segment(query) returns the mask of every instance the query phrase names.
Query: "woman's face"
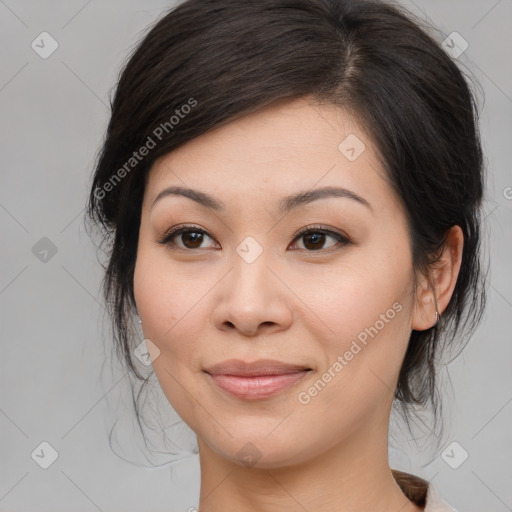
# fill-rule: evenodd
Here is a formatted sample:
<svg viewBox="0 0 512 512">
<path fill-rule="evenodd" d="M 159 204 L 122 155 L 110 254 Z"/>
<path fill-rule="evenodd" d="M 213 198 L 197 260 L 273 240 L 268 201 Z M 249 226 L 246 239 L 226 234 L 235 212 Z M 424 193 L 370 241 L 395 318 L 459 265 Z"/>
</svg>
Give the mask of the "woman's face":
<svg viewBox="0 0 512 512">
<path fill-rule="evenodd" d="M 303 98 L 261 111 L 211 131 L 158 160 L 151 170 L 144 198 L 134 282 L 136 303 L 159 383 L 172 406 L 197 435 L 200 447 L 237 463 L 259 467 L 278 467 L 306 461 L 330 450 L 374 444 L 377 450 L 386 442 L 389 413 L 399 373 L 415 317 L 412 262 L 405 214 L 387 181 L 371 140 L 348 114 L 333 106 L 315 104 Z M 250 363 L 267 358 L 293 367 L 257 366 L 261 373 L 281 372 L 281 376 L 254 377 L 254 367 L 245 368 L 250 375 L 240 376 L 244 368 L 229 366 L 214 377 L 205 370 L 232 359 Z M 177 193 L 161 193 L 172 186 L 195 191 L 197 200 Z M 160 241 L 171 228 L 188 226 L 188 231 Z M 340 189 L 337 194 L 317 194 L 326 187 Z M 199 194 L 208 195 L 210 203 L 199 201 Z M 296 234 L 307 228 L 310 234 Z M 300 199 L 285 199 L 300 194 Z"/>
</svg>

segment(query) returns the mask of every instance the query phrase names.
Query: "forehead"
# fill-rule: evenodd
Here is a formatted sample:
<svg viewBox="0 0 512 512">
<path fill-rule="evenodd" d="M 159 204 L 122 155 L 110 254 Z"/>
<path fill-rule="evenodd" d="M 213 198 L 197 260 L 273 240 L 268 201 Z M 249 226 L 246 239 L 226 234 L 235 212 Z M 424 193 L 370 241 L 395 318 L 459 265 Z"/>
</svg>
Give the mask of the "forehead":
<svg viewBox="0 0 512 512">
<path fill-rule="evenodd" d="M 280 103 L 243 117 L 228 124 L 211 130 L 157 160 L 150 171 L 147 184 L 145 203 L 152 203 L 162 189 L 173 185 L 208 191 L 225 202 L 239 202 L 257 196 L 267 201 L 289 195 L 300 190 L 330 186 L 345 187 L 368 199 L 381 200 L 385 196 L 394 193 L 387 185 L 387 180 L 377 153 L 371 140 L 354 118 L 345 111 L 331 104 L 319 104 L 308 97 Z"/>
</svg>

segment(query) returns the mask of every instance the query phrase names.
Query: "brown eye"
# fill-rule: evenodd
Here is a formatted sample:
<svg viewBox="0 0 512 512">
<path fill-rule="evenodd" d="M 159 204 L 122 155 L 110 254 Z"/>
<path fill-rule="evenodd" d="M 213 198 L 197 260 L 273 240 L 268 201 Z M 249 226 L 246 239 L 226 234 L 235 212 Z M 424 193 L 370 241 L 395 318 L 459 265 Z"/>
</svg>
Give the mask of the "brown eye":
<svg viewBox="0 0 512 512">
<path fill-rule="evenodd" d="M 325 243 L 326 236 L 324 233 L 315 232 L 309 233 L 302 236 L 303 240 L 304 240 L 304 244 L 307 249 L 317 250 L 322 248 Z"/>
<path fill-rule="evenodd" d="M 199 228 L 191 227 L 182 227 L 173 229 L 164 235 L 163 239 L 158 242 L 161 244 L 175 246 L 180 249 L 202 249 L 201 244 L 204 242 L 205 238 L 211 238 L 205 231 Z M 178 242 L 175 241 L 176 238 Z"/>
<path fill-rule="evenodd" d="M 347 237 L 335 232 L 329 230 L 318 228 L 310 228 L 304 230 L 296 235 L 295 240 L 303 239 L 304 249 L 310 252 L 317 251 L 324 249 L 328 249 L 335 246 L 336 243 L 329 245 L 327 248 L 323 246 L 329 238 L 342 245 L 350 244 L 350 242 Z M 303 249 L 300 246 L 299 249 Z"/>
<path fill-rule="evenodd" d="M 202 233 L 191 231 L 186 231 L 181 233 L 181 240 L 185 247 L 190 248 L 199 248 L 201 245 L 203 240 L 204 234 Z"/>
</svg>

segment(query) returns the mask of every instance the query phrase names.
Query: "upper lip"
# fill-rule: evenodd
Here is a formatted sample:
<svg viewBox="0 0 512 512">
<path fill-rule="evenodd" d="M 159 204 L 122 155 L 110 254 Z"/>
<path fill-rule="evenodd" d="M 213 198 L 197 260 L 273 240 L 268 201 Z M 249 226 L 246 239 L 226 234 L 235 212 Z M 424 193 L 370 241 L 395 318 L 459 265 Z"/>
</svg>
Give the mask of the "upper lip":
<svg viewBox="0 0 512 512">
<path fill-rule="evenodd" d="M 267 375 L 277 375 L 293 373 L 306 370 L 312 370 L 307 366 L 299 364 L 292 364 L 270 359 L 260 359 L 252 362 L 248 362 L 237 359 L 231 359 L 213 365 L 204 369 L 206 372 L 213 375 L 218 375 L 222 374 L 227 375 L 252 376 Z"/>
</svg>

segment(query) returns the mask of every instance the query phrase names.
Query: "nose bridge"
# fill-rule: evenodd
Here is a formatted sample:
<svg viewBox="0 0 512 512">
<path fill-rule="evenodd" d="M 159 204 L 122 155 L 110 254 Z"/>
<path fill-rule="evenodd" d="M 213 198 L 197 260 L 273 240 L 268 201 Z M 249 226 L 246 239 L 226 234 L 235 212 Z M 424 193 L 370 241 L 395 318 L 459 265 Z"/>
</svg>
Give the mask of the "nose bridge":
<svg viewBox="0 0 512 512">
<path fill-rule="evenodd" d="M 231 270 L 223 281 L 217 300 L 215 319 L 218 329 L 227 324 L 235 327 L 247 334 L 253 334 L 257 332 L 261 324 L 272 324 L 276 327 L 283 328 L 290 322 L 291 315 L 284 296 L 285 288 L 276 277 L 273 271 L 272 255 L 270 250 L 264 250 L 263 246 L 253 237 L 246 237 L 235 249 L 231 262 Z"/>
<path fill-rule="evenodd" d="M 232 292 L 243 294 L 245 299 L 253 299 L 255 304 L 259 301 L 268 301 L 273 299 L 268 294 L 272 285 L 269 278 L 271 273 L 268 267 L 271 266 L 271 251 L 267 250 L 252 236 L 247 236 L 236 248 L 233 257 L 233 274 L 231 278 Z"/>
</svg>

